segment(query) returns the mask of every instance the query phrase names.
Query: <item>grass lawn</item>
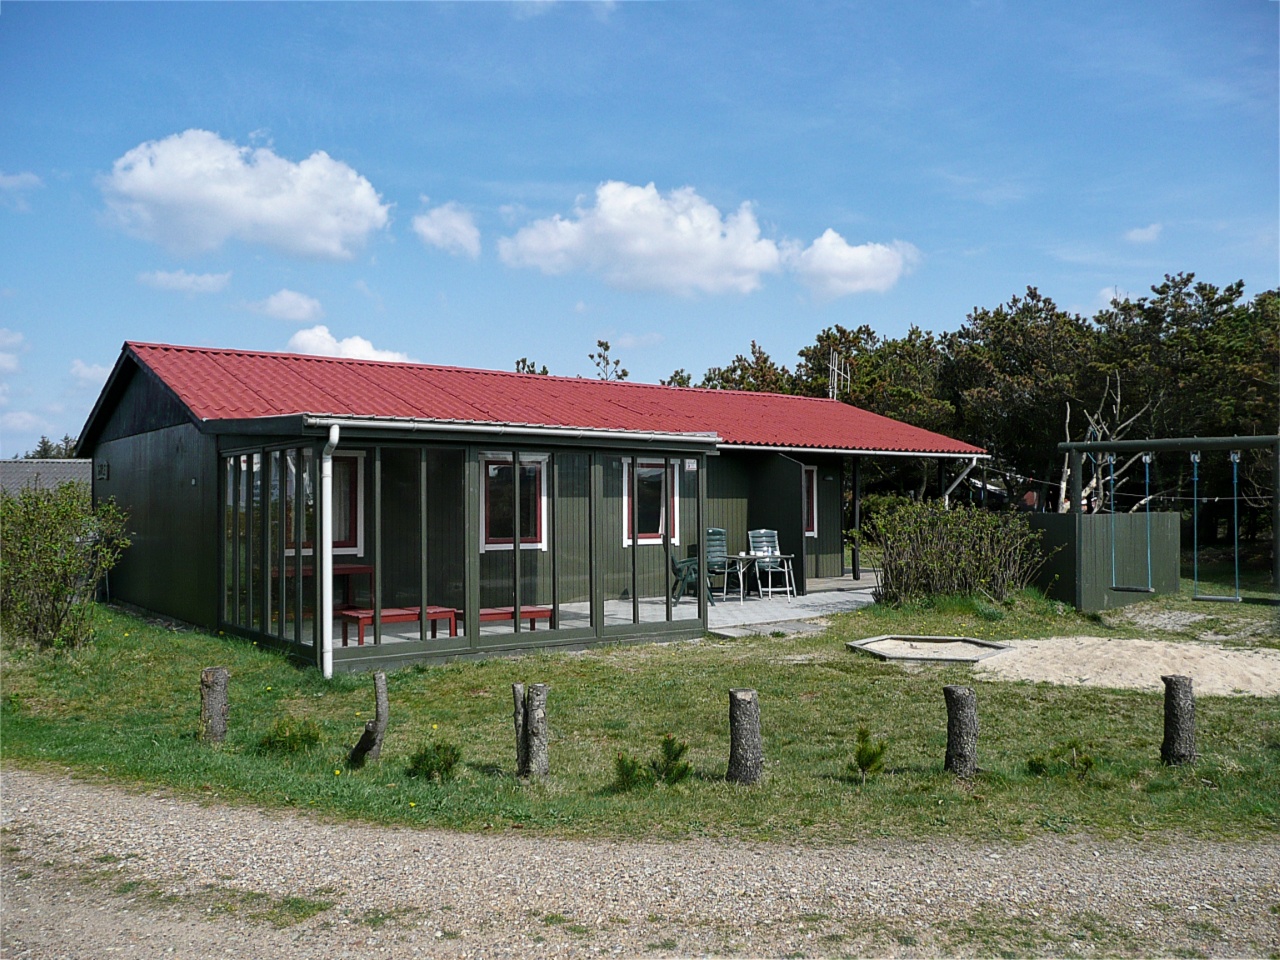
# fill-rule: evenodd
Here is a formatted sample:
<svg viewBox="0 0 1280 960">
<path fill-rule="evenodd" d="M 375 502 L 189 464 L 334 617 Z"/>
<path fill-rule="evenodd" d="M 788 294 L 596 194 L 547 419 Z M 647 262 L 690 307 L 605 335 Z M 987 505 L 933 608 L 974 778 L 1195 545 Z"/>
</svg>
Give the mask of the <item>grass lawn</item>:
<svg viewBox="0 0 1280 960">
<path fill-rule="evenodd" d="M 180 631 L 105 608 L 97 610 L 97 640 L 78 651 L 39 653 L 23 645 L 4 645 L 0 755 L 8 765 L 46 766 L 228 801 L 313 810 L 333 817 L 468 830 L 522 829 L 551 835 L 638 838 L 723 837 L 806 843 L 951 835 L 980 840 L 1021 840 L 1049 832 L 1133 836 L 1257 837 L 1280 827 L 1280 698 L 1197 698 L 1198 763 L 1181 769 L 1161 767 L 1162 695 L 1154 693 L 973 681 L 967 667 L 904 668 L 846 652 L 844 641 L 884 633 L 963 634 L 1001 640 L 1075 634 L 1197 641 L 1190 629 L 1150 629 L 1122 615 L 1080 616 L 1061 605 L 1026 595 L 1010 606 L 954 601 L 909 611 L 873 608 L 836 618 L 824 635 L 618 647 L 407 669 L 388 675 L 391 718 L 381 760 L 357 771 L 346 768 L 345 756 L 373 712 L 373 686 L 368 675 L 340 676 L 331 682 L 241 640 Z M 516 778 L 510 685 L 515 681 L 549 683 L 551 777 L 527 785 Z M 726 784 L 728 689 L 751 686 L 760 692 L 767 779 L 752 789 Z M 942 771 L 947 722 L 941 687 L 952 682 L 976 686 L 981 731 L 978 778 L 963 783 Z M 648 760 L 668 732 L 689 743 L 694 776 L 683 784 L 619 792 L 611 787 L 620 750 Z M 1208 614 L 1216 634 L 1252 624 L 1240 645 L 1276 646 L 1276 607 L 1192 603 L 1188 582 L 1182 598 L 1148 601 L 1140 610 Z M 230 735 L 220 749 L 197 742 L 200 669 L 224 664 L 231 672 Z M 435 739 L 463 749 L 455 780 L 443 784 L 412 779 L 405 772 L 411 754 Z M 294 753 L 264 750 L 261 740 L 285 715 L 319 725 L 320 744 Z M 884 770 L 862 783 L 848 772 L 860 725 L 888 743 Z"/>
</svg>

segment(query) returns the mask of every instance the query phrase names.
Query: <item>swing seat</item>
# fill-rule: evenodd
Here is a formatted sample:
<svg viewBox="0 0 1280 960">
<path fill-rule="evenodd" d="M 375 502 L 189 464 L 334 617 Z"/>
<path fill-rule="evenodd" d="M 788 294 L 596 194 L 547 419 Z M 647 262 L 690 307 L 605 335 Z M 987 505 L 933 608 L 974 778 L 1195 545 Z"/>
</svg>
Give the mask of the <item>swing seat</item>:
<svg viewBox="0 0 1280 960">
<path fill-rule="evenodd" d="M 1196 601 L 1213 602 L 1236 603 L 1242 602 L 1242 598 L 1238 596 L 1224 596 L 1202 595 L 1195 595 L 1192 599 Z"/>
<path fill-rule="evenodd" d="M 1108 588 L 1114 592 L 1123 592 L 1134 593 L 1153 594 L 1156 592 L 1154 588 L 1139 586 L 1125 586 L 1113 585 Z"/>
</svg>

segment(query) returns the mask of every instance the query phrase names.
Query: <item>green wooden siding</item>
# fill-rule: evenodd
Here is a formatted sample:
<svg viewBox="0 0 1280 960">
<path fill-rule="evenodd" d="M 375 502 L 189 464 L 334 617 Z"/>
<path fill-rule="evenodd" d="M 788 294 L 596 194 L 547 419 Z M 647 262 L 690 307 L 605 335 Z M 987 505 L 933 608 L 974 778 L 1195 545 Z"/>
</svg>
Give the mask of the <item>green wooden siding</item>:
<svg viewBox="0 0 1280 960">
<path fill-rule="evenodd" d="M 1114 586 L 1145 587 L 1148 581 L 1147 544 L 1147 517 L 1144 513 L 1111 515 L 1106 513 L 1085 515 L 1065 514 L 1031 514 L 1032 529 L 1043 531 L 1042 545 L 1048 551 L 1059 548 L 1039 574 L 1037 584 L 1048 596 L 1071 603 L 1083 612 L 1095 612 L 1125 605 L 1148 598 L 1148 594 L 1113 589 Z M 1150 515 L 1151 548 L 1151 585 L 1157 594 L 1175 593 L 1179 590 L 1180 534 L 1178 513 L 1156 512 Z M 1115 574 L 1112 580 L 1112 550 L 1114 542 Z"/>
</svg>

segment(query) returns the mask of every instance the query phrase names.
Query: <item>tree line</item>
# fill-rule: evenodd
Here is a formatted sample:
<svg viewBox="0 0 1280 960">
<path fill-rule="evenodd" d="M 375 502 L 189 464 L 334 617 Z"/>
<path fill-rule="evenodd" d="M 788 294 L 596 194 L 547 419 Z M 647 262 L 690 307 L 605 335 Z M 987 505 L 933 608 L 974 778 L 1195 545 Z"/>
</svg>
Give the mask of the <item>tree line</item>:
<svg viewBox="0 0 1280 960">
<path fill-rule="evenodd" d="M 974 308 L 955 332 L 936 334 L 913 325 L 902 338 L 881 337 L 870 326 L 824 328 L 790 368 L 775 361 L 756 343 L 723 367 L 711 367 L 697 384 L 686 370 L 676 370 L 663 384 L 827 396 L 980 446 L 992 455 L 990 475 L 1011 500 L 1033 490 L 1039 503 L 1056 507 L 1065 484 L 1065 461 L 1055 448 L 1064 441 L 1274 434 L 1280 431 L 1280 289 L 1246 297 L 1243 280 L 1221 288 L 1182 273 L 1167 276 L 1146 296 L 1117 298 L 1090 318 L 1063 309 L 1033 287 L 994 308 Z M 1184 454 L 1157 457 L 1151 497 L 1168 509 L 1190 496 L 1190 461 Z M 1244 451 L 1239 491 L 1257 509 L 1270 498 L 1272 469 L 1265 451 Z M 923 462 L 884 466 L 881 483 L 923 493 L 938 482 L 930 466 Z M 1146 498 L 1141 464 L 1128 457 L 1117 466 L 1117 508 L 1132 509 Z M 1230 491 L 1230 466 L 1225 455 L 1205 458 L 1200 470 L 1201 493 Z M 1085 468 L 1095 482 L 1094 506 L 1105 506 L 1107 466 L 1094 461 Z"/>
</svg>

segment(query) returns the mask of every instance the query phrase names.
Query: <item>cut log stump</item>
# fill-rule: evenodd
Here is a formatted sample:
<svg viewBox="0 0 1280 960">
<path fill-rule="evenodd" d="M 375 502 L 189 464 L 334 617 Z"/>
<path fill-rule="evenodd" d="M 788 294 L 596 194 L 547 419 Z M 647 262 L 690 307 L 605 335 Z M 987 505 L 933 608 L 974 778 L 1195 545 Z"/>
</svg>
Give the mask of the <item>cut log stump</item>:
<svg viewBox="0 0 1280 960">
<path fill-rule="evenodd" d="M 762 777 L 764 761 L 757 690 L 749 689 L 731 689 L 729 693 L 730 753 L 726 779 L 732 782 L 748 785 L 757 783 Z"/>
<path fill-rule="evenodd" d="M 514 707 L 514 722 L 517 744 L 517 775 L 523 778 L 534 777 L 545 777 L 549 771 L 549 733 L 547 717 L 548 684 L 532 684 L 527 689 L 523 683 L 514 683 L 512 687 Z"/>
<path fill-rule="evenodd" d="M 1162 762 L 1167 765 L 1180 765 L 1194 762 L 1196 758 L 1195 735 L 1195 709 L 1192 677 L 1171 675 L 1162 677 L 1165 687 L 1164 710 L 1164 735 L 1161 751 Z"/>
<path fill-rule="evenodd" d="M 976 694 L 973 687 L 950 685 L 943 689 L 948 714 L 946 751 L 944 769 L 963 778 L 972 777 L 978 772 L 977 757 L 978 733 L 978 722 L 976 704 Z"/>
<path fill-rule="evenodd" d="M 378 759 L 389 718 L 389 704 L 385 672 L 378 671 L 374 675 L 375 697 L 375 718 L 367 722 L 361 737 L 350 753 L 348 759 L 349 766 L 356 768 L 362 767 L 367 761 Z"/>
<path fill-rule="evenodd" d="M 206 743 L 222 743 L 225 739 L 228 725 L 229 707 L 229 673 L 226 667 L 209 667 L 202 671 L 200 684 L 201 690 L 201 711 L 200 740 Z"/>
</svg>

